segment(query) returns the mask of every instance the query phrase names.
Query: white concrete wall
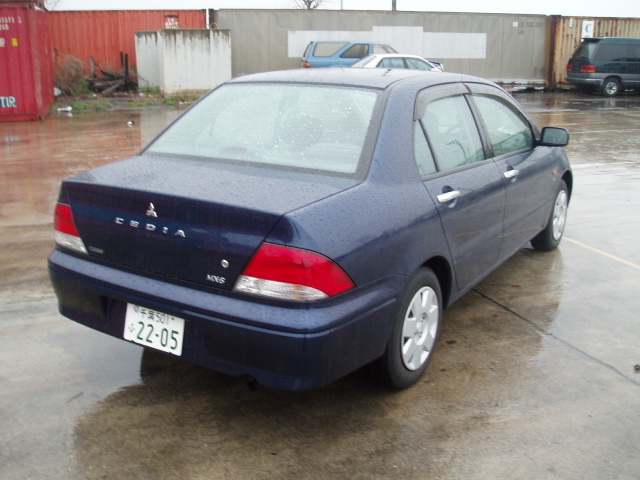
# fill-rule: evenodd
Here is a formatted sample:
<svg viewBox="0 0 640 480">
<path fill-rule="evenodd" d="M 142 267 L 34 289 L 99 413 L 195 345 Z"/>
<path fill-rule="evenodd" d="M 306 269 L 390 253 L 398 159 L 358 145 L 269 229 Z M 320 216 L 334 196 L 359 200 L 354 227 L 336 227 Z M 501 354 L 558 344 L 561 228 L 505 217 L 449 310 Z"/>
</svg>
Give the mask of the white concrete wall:
<svg viewBox="0 0 640 480">
<path fill-rule="evenodd" d="M 156 32 L 136 32 L 136 50 L 138 57 L 138 72 L 142 86 L 159 86 L 163 95 L 170 96 L 211 89 L 230 79 L 232 65 L 230 32 L 226 30 L 192 29 L 169 29 Z"/>
<path fill-rule="evenodd" d="M 159 54 L 159 38 L 157 30 L 147 32 L 136 32 L 136 51 L 138 78 L 138 83 L 140 88 L 149 87 L 159 87 L 161 83 L 159 64 L 160 57 Z"/>
</svg>

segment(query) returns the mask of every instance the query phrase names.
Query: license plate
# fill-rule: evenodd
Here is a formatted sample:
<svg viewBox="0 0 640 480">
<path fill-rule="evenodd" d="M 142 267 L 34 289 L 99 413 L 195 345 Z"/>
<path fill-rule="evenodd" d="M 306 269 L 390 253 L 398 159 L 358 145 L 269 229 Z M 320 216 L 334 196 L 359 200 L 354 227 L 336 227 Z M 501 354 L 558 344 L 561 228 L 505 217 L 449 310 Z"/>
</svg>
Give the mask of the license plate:
<svg viewBox="0 0 640 480">
<path fill-rule="evenodd" d="M 184 328 L 184 319 L 170 315 L 147 308 L 131 304 L 127 304 L 124 333 L 124 339 L 152 348 L 180 356 L 182 351 Z"/>
</svg>

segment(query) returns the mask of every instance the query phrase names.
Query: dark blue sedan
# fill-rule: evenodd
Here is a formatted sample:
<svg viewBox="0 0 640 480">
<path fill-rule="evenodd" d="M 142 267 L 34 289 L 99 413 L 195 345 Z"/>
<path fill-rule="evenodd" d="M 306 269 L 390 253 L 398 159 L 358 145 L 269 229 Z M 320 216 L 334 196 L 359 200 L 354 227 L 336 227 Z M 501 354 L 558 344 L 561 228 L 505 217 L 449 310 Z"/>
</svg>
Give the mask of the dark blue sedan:
<svg viewBox="0 0 640 480">
<path fill-rule="evenodd" d="M 434 352 L 444 309 L 528 242 L 541 251 L 554 249 L 561 240 L 573 181 L 565 147 L 570 137 L 561 127 L 540 129 L 505 91 L 486 80 L 462 75 L 401 70 L 359 69 L 316 69 L 256 74 L 235 79 L 207 94 L 138 155 L 64 180 L 55 213 L 56 248 L 49 257 L 49 269 L 62 314 L 93 329 L 232 375 L 245 375 L 262 384 L 293 391 L 321 387 L 373 361 L 389 388 L 406 388 L 419 380 Z"/>
</svg>

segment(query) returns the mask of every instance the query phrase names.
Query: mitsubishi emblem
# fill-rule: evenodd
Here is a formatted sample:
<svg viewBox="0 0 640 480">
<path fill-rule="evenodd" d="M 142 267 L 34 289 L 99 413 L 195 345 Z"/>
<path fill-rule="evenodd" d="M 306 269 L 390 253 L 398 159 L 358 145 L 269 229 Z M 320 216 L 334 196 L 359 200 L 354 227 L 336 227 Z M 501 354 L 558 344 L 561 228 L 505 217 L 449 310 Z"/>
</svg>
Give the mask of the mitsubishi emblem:
<svg viewBox="0 0 640 480">
<path fill-rule="evenodd" d="M 154 203 L 149 203 L 149 204 L 148 208 L 146 212 L 146 216 L 157 218 L 157 213 L 155 212 L 155 208 L 153 204 Z"/>
</svg>

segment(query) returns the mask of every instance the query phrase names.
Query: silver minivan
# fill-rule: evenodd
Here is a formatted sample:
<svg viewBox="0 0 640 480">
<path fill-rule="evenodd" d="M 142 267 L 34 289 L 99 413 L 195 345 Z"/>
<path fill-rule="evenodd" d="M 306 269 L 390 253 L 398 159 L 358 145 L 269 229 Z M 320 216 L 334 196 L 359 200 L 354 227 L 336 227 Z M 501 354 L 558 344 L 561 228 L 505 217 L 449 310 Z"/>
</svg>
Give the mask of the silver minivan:
<svg viewBox="0 0 640 480">
<path fill-rule="evenodd" d="M 598 91 L 607 96 L 614 96 L 626 89 L 638 89 L 640 85 L 640 38 L 606 37 L 608 38 L 585 38 L 573 54 L 567 65 L 567 80 L 575 85 L 582 91 Z"/>
</svg>

